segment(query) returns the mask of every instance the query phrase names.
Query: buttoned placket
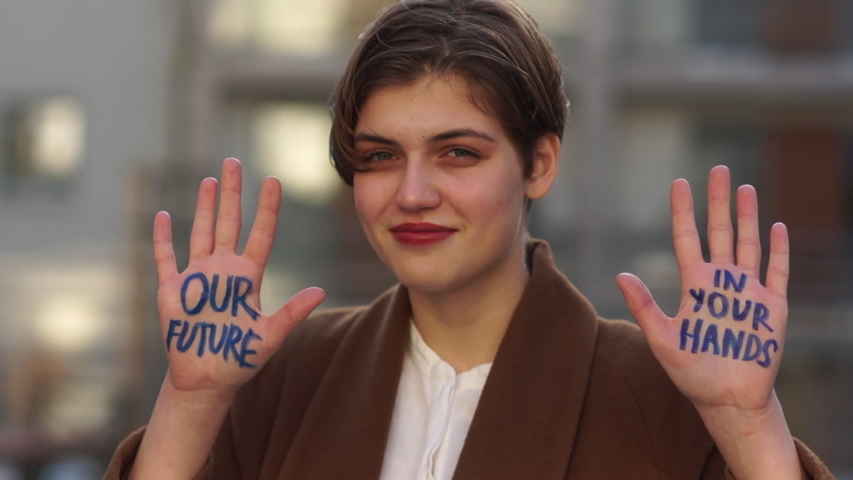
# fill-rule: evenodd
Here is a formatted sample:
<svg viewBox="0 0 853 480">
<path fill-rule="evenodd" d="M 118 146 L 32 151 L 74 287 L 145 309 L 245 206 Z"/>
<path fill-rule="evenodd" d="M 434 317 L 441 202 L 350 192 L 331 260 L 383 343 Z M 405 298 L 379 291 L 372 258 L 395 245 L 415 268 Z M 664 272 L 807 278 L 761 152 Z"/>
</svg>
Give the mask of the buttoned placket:
<svg viewBox="0 0 853 480">
<path fill-rule="evenodd" d="M 457 374 L 451 365 L 440 358 L 420 337 L 416 330 L 412 336 L 413 358 L 424 376 L 429 405 L 429 414 L 426 434 L 425 451 L 419 470 L 418 480 L 437 480 L 437 475 L 441 475 L 445 462 L 451 461 L 454 468 L 460 452 L 450 452 L 448 443 L 453 435 L 466 435 L 472 417 L 486 378 L 491 367 L 491 363 L 478 366 L 468 371 Z M 471 409 L 464 425 L 453 425 L 454 414 L 463 409 Z M 449 431 L 458 426 L 462 431 Z"/>
</svg>

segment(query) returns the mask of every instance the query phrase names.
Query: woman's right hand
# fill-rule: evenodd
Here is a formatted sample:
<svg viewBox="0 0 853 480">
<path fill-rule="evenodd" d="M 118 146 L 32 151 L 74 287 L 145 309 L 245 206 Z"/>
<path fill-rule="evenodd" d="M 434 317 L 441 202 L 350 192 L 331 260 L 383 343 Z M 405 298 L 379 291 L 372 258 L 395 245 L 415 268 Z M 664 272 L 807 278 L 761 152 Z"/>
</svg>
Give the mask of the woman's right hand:
<svg viewBox="0 0 853 480">
<path fill-rule="evenodd" d="M 228 398 L 253 377 L 277 350 L 287 335 L 325 299 L 325 292 L 318 288 L 308 288 L 298 293 L 269 317 L 261 312 L 259 292 L 264 271 L 274 239 L 281 198 L 281 185 L 275 177 L 266 177 L 261 190 L 255 219 L 242 256 L 236 252 L 241 229 L 241 165 L 237 159 L 226 159 L 223 163 L 219 210 L 216 216 L 217 180 L 208 177 L 201 182 L 190 241 L 188 266 L 182 273 L 178 272 L 173 249 L 170 218 L 166 212 L 159 212 L 154 219 L 154 251 L 159 281 L 158 302 L 161 329 L 168 357 L 169 371 L 165 380 L 173 390 L 187 394 L 199 393 Z"/>
</svg>

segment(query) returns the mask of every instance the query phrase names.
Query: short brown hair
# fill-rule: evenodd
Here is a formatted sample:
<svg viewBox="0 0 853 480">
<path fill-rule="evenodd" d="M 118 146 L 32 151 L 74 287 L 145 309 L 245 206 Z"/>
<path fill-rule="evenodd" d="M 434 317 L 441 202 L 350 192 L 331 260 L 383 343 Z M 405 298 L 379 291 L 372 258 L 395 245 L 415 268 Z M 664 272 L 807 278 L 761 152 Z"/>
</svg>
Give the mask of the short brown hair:
<svg viewBox="0 0 853 480">
<path fill-rule="evenodd" d="M 500 122 L 522 158 L 524 179 L 532 174 L 532 159 L 536 141 L 550 132 L 562 138 L 567 115 L 568 103 L 563 88 L 562 68 L 549 43 L 530 16 L 509 0 L 400 0 L 385 11 L 362 35 L 330 100 L 332 123 L 330 146 L 332 161 L 341 178 L 350 186 L 358 169 L 353 137 L 360 109 L 372 93 L 380 88 L 409 85 L 428 75 L 456 75 L 466 80 L 474 95 L 473 102 Z"/>
</svg>

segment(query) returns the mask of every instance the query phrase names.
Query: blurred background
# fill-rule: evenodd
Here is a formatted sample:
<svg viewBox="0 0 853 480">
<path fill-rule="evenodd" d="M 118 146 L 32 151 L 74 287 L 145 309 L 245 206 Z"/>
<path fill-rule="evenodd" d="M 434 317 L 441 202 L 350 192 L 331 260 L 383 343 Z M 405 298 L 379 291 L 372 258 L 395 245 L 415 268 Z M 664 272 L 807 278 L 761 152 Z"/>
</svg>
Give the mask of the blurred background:
<svg viewBox="0 0 853 480">
<path fill-rule="evenodd" d="M 164 208 L 172 213 L 179 259 L 183 263 L 197 184 L 205 175 L 216 175 L 223 157 L 238 156 L 245 166 L 244 210 L 251 218 L 260 181 L 271 173 L 283 180 L 284 200 L 278 238 L 264 284 L 264 305 L 273 310 L 303 286 L 320 285 L 329 292 L 329 306 L 366 302 L 394 282 L 363 238 L 348 189 L 329 165 L 327 98 L 359 33 L 389 0 L 154 0 L 145 2 L 0 0 L 0 365 L 0 479 L 98 479 L 118 440 L 147 421 L 166 367 L 157 322 L 154 273 L 150 242 L 153 213 Z M 685 176 L 693 185 L 700 222 L 704 222 L 704 192 L 708 170 L 717 163 L 731 166 L 734 182 L 757 186 L 764 233 L 777 220 L 788 224 L 792 243 L 791 313 L 785 356 L 777 386 L 794 435 L 804 440 L 843 479 L 853 476 L 853 158 L 853 0 L 520 0 L 550 37 L 565 66 L 566 88 L 573 103 L 558 186 L 532 210 L 531 232 L 550 241 L 562 270 L 588 295 L 603 316 L 629 317 L 613 279 L 621 271 L 632 271 L 647 281 L 661 304 L 673 314 L 678 304 L 678 277 L 669 234 L 668 187 L 673 179 Z"/>
</svg>

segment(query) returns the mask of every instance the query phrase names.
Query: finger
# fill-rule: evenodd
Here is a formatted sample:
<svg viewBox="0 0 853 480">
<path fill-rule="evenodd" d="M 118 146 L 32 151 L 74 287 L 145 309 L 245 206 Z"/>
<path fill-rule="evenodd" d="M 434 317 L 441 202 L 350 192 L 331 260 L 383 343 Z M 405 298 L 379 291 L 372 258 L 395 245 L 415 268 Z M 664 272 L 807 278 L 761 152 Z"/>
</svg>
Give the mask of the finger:
<svg viewBox="0 0 853 480">
<path fill-rule="evenodd" d="M 661 311 L 648 289 L 640 279 L 632 274 L 622 273 L 617 276 L 617 283 L 624 297 L 629 310 L 646 336 L 650 341 L 659 337 L 657 334 L 669 318 Z"/>
<path fill-rule="evenodd" d="M 312 287 L 303 290 L 295 295 L 283 306 L 276 312 L 270 316 L 270 331 L 274 341 L 281 341 L 316 308 L 325 300 L 326 296 L 325 291 L 316 287 Z"/>
<path fill-rule="evenodd" d="M 758 278 L 761 258 L 761 250 L 758 220 L 758 208 L 756 190 L 750 185 L 743 185 L 737 190 L 738 237 L 737 242 L 737 265 L 745 271 L 749 277 Z"/>
<path fill-rule="evenodd" d="M 219 209 L 215 229 L 215 251 L 222 253 L 232 253 L 236 251 L 241 228 L 241 199 L 242 177 L 240 161 L 230 157 L 223 162 L 222 173 L 222 180 Z"/>
<path fill-rule="evenodd" d="M 256 215 L 248 238 L 244 255 L 262 268 L 266 265 L 275 237 L 278 217 L 281 200 L 281 183 L 274 177 L 270 176 L 265 179 L 261 189 Z"/>
<path fill-rule="evenodd" d="M 168 213 L 164 211 L 160 211 L 155 215 L 153 239 L 154 255 L 159 284 L 161 285 L 166 283 L 178 274 L 175 256 L 172 241 L 172 231 L 170 217 Z"/>
<path fill-rule="evenodd" d="M 190 238 L 190 260 L 208 256 L 212 253 L 214 238 L 214 221 L 217 192 L 217 180 L 214 178 L 205 178 L 201 183 L 199 189 L 195 215 Z"/>
<path fill-rule="evenodd" d="M 699 235 L 695 223 L 693 199 L 689 184 L 685 179 L 679 179 L 672 183 L 670 194 L 670 199 L 672 216 L 673 242 L 679 268 L 682 272 L 699 263 L 704 262 Z"/>
<path fill-rule="evenodd" d="M 782 298 L 787 298 L 787 287 L 789 275 L 789 241 L 787 227 L 782 223 L 777 223 L 772 226 L 770 234 L 770 253 L 766 281 L 766 287 L 772 293 Z"/>
<path fill-rule="evenodd" d="M 708 240 L 711 259 L 711 263 L 733 263 L 733 232 L 730 209 L 730 177 L 728 168 L 724 166 L 717 166 L 711 170 L 709 177 L 708 194 Z"/>
</svg>

